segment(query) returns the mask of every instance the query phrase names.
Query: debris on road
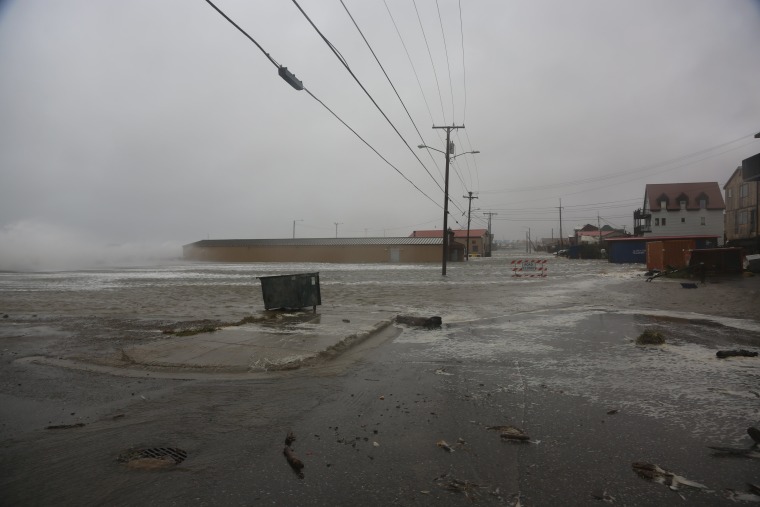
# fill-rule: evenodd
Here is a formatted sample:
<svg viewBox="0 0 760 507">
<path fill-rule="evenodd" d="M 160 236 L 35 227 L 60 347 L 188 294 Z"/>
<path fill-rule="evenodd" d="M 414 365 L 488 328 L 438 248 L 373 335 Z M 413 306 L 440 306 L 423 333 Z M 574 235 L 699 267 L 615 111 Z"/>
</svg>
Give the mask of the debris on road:
<svg viewBox="0 0 760 507">
<path fill-rule="evenodd" d="M 724 496 L 728 499 L 735 502 L 760 502 L 760 496 L 758 496 L 757 492 L 753 492 L 752 486 L 753 485 L 749 484 L 750 492 L 738 492 L 734 490 L 730 489 L 724 489 Z"/>
<path fill-rule="evenodd" d="M 477 490 L 482 487 L 475 483 L 467 480 L 463 480 L 452 478 L 447 474 L 443 474 L 440 476 L 433 480 L 441 488 L 451 492 L 464 494 L 466 497 L 471 499 L 471 496 L 477 496 Z"/>
<path fill-rule="evenodd" d="M 304 477 L 302 470 L 304 466 L 303 462 L 295 456 L 290 446 L 296 439 L 295 434 L 291 431 L 289 431 L 286 437 L 285 441 L 286 445 L 283 451 L 284 456 L 285 456 L 288 463 L 293 470 L 298 476 L 299 478 L 303 479 Z"/>
<path fill-rule="evenodd" d="M 703 489 L 708 489 L 705 485 L 692 481 L 661 468 L 655 464 L 644 462 L 634 462 L 632 465 L 633 470 L 641 477 L 667 486 L 674 491 L 678 490 L 680 485 Z"/>
<path fill-rule="evenodd" d="M 50 430 L 67 429 L 83 427 L 86 425 L 83 423 L 74 423 L 76 424 L 72 424 L 54 425 L 48 426 L 44 429 Z"/>
<path fill-rule="evenodd" d="M 724 358 L 740 356 L 747 357 L 757 357 L 759 352 L 754 351 L 750 351 L 743 349 L 737 349 L 735 350 L 720 350 L 715 354 L 719 358 Z"/>
<path fill-rule="evenodd" d="M 427 329 L 433 329 L 440 328 L 442 324 L 442 319 L 438 316 L 433 316 L 428 318 L 424 317 L 408 316 L 404 316 L 398 315 L 395 319 L 396 324 L 402 324 L 413 327 L 421 327 Z"/>
<path fill-rule="evenodd" d="M 439 447 L 443 449 L 448 452 L 454 452 L 454 449 L 444 440 L 440 440 L 435 444 Z"/>
<path fill-rule="evenodd" d="M 665 338 L 661 333 L 654 331 L 649 330 L 645 330 L 642 334 L 637 337 L 636 342 L 637 345 L 660 345 L 665 343 Z"/>
<path fill-rule="evenodd" d="M 504 425 L 500 426 L 490 426 L 485 429 L 499 431 L 500 433 L 500 438 L 504 440 L 513 440 L 517 441 L 526 442 L 530 440 L 530 436 L 521 429 L 514 426 L 508 425 Z"/>
<path fill-rule="evenodd" d="M 607 411 L 607 415 L 614 415 L 618 413 L 619 413 L 619 409 L 612 409 Z"/>
</svg>

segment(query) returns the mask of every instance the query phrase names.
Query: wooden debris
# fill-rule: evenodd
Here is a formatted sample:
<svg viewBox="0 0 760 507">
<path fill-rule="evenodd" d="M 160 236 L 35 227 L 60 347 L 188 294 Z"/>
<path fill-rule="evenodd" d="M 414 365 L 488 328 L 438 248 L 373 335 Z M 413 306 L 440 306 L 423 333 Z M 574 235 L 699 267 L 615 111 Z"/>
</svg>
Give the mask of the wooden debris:
<svg viewBox="0 0 760 507">
<path fill-rule="evenodd" d="M 454 450 L 447 442 L 443 440 L 439 440 L 436 445 L 441 448 L 448 452 L 454 452 Z"/>
<path fill-rule="evenodd" d="M 707 489 L 707 487 L 699 483 L 692 481 L 661 468 L 655 464 L 644 462 L 634 462 L 632 465 L 633 470 L 641 477 L 667 486 L 672 490 L 678 490 L 680 485 L 703 489 Z"/>
<path fill-rule="evenodd" d="M 500 426 L 491 426 L 486 429 L 498 431 L 500 432 L 500 437 L 504 440 L 527 441 L 531 438 L 523 430 L 514 426 L 508 425 L 504 425 Z"/>
</svg>

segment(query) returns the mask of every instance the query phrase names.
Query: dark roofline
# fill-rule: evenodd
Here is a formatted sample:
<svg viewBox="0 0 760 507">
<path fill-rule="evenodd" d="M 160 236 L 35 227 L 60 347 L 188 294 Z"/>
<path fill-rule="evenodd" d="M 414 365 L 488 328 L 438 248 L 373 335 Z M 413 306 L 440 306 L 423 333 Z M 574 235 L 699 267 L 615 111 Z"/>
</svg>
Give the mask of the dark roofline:
<svg viewBox="0 0 760 507">
<path fill-rule="evenodd" d="M 719 238 L 719 235 L 686 235 L 682 236 L 651 236 L 645 237 L 639 236 L 635 237 L 613 238 L 606 239 L 605 241 L 609 242 L 630 241 L 641 241 L 648 242 L 652 241 L 675 240 L 702 239 L 715 239 Z"/>
<path fill-rule="evenodd" d="M 360 238 L 299 238 L 267 239 L 209 239 L 197 241 L 183 246 L 183 248 L 188 247 L 210 248 L 217 247 L 271 247 L 294 246 L 360 246 L 383 245 L 389 246 L 402 245 L 442 245 L 443 238 L 415 237 L 362 237 Z"/>
</svg>

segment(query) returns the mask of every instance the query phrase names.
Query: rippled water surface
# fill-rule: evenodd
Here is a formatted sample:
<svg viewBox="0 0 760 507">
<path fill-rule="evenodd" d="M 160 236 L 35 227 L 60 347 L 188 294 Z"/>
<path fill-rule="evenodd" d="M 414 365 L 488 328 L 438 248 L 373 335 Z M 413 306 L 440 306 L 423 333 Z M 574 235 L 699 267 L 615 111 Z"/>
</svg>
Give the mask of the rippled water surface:
<svg viewBox="0 0 760 507">
<path fill-rule="evenodd" d="M 760 324 L 756 315 L 747 315 L 738 303 L 757 296 L 755 289 L 714 284 L 686 292 L 677 281 L 645 282 L 642 265 L 617 265 L 595 260 L 571 260 L 548 257 L 548 277 L 538 278 L 513 277 L 513 261 L 526 255 L 501 253 L 491 258 L 448 264 L 448 276 L 442 277 L 440 265 L 346 264 L 234 264 L 180 263 L 155 266 L 49 273 L 0 273 L 0 312 L 21 316 L 144 319 L 236 319 L 264 310 L 258 277 L 294 273 L 319 272 L 323 311 L 375 313 L 384 320 L 398 313 L 442 317 L 446 326 L 435 332 L 406 329 L 395 341 L 409 347 L 407 353 L 412 359 L 514 365 L 524 372 L 527 385 L 542 386 L 657 418 L 666 418 L 701 434 L 718 434 L 722 426 L 760 419 L 760 379 L 756 359 L 716 360 L 716 349 L 760 344 Z M 665 347 L 638 347 L 632 342 L 646 328 L 658 329 L 668 337 Z M 708 408 L 712 416 L 699 417 Z"/>
</svg>

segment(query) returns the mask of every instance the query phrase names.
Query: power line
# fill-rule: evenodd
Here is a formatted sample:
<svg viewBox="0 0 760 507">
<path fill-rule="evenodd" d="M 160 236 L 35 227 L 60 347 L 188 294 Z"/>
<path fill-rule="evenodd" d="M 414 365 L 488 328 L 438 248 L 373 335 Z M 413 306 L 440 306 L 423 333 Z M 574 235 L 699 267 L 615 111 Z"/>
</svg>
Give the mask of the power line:
<svg viewBox="0 0 760 507">
<path fill-rule="evenodd" d="M 349 73 L 386 120 L 409 150 L 418 161 L 440 189 L 443 190 L 422 161 L 393 123 L 354 73 L 345 59 L 335 47 L 324 35 L 300 6 L 297 0 L 291 0 L 294 4 L 323 40 L 328 46 Z"/>
<path fill-rule="evenodd" d="M 436 0 L 436 6 L 438 14 L 439 22 L 441 30 L 444 49 L 448 71 L 448 74 L 450 86 L 450 94 L 452 109 L 452 122 L 456 123 L 455 122 L 455 117 L 454 94 L 452 81 L 451 76 L 450 60 L 448 53 L 446 39 L 440 9 L 439 2 L 440 1 Z"/>
<path fill-rule="evenodd" d="M 464 101 L 463 114 L 463 123 L 466 123 L 467 96 L 466 77 L 465 53 L 464 44 L 463 20 L 462 13 L 461 0 L 459 0 L 458 5 L 459 9 L 461 45 L 462 51 L 462 58 L 463 80 Z"/>
<path fill-rule="evenodd" d="M 434 204 L 440 208 L 442 206 L 439 204 L 423 191 L 394 165 L 383 156 L 368 142 L 352 128 L 323 102 L 319 99 L 309 90 L 303 86 L 303 90 L 326 109 L 358 138 L 381 158 L 385 162 L 414 187 L 418 191 Z M 258 47 L 265 56 L 277 67 L 279 71 L 284 68 L 277 63 L 274 58 L 269 55 L 257 41 L 231 19 L 210 0 L 205 1 L 212 7 L 223 17 Z"/>
<path fill-rule="evenodd" d="M 223 17 L 236 28 L 252 42 L 256 45 L 259 49 L 270 61 L 273 65 L 279 69 L 280 65 L 274 59 L 270 54 L 265 51 L 263 47 L 244 30 L 231 19 L 213 3 L 209 0 L 205 1 L 213 8 Z"/>
<path fill-rule="evenodd" d="M 441 92 L 438 78 L 434 62 L 433 61 L 432 54 L 422 23 L 418 8 L 417 7 L 416 0 L 412 0 L 418 20 L 427 49 L 433 71 L 435 78 L 436 84 L 438 91 L 440 104 L 443 117 L 443 123 L 447 124 L 442 100 L 442 96 Z"/>
<path fill-rule="evenodd" d="M 421 133 L 413 119 L 406 105 L 402 99 L 399 93 L 376 54 L 352 15 L 343 0 L 340 1 L 346 12 L 378 64 L 401 104 L 415 129 L 416 130 L 423 145 L 426 143 Z M 423 164 L 424 169 L 443 192 L 443 190 L 433 176 Z M 434 157 L 431 154 L 434 164 L 438 167 Z"/>
<path fill-rule="evenodd" d="M 744 147 L 751 142 L 726 150 L 711 154 L 709 152 L 716 149 L 721 148 L 753 136 L 753 134 L 748 134 L 727 142 L 726 142 L 688 154 L 676 157 L 663 161 L 638 168 L 621 170 L 607 175 L 567 181 L 561 183 L 557 183 L 527 187 L 519 187 L 507 189 L 487 191 L 481 193 L 498 193 L 519 192 L 550 189 L 596 182 L 627 176 L 633 173 L 638 173 L 650 171 L 665 167 L 683 161 L 706 154 L 706 156 L 689 162 L 665 169 L 661 172 L 666 172 L 687 165 L 699 162 L 718 155 Z M 595 187 L 596 189 L 607 188 L 606 187 Z M 638 177 L 627 181 L 635 181 Z M 588 190 L 584 190 L 578 193 L 587 191 Z"/>
<path fill-rule="evenodd" d="M 405 175 L 394 165 L 390 162 L 360 135 L 344 121 L 340 117 L 318 98 L 311 93 L 311 91 L 304 87 L 304 90 L 333 115 L 337 119 L 353 133 L 366 145 L 380 157 L 384 161 L 389 165 L 400 175 L 412 185 L 416 189 L 428 199 L 439 207 L 442 207 L 436 202 Z"/>
</svg>

